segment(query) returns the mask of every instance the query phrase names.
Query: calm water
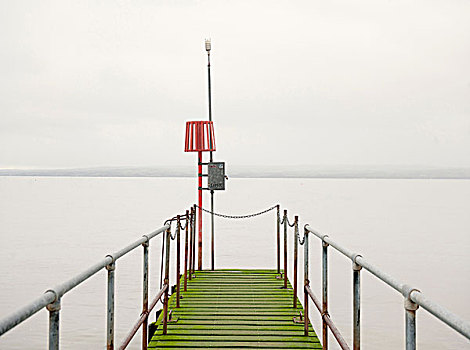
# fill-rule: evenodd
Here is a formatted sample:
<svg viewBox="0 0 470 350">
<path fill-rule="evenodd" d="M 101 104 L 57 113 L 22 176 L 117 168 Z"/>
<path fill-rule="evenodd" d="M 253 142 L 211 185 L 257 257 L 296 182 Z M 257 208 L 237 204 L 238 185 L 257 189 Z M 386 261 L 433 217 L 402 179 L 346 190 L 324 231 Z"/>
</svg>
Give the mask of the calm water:
<svg viewBox="0 0 470 350">
<path fill-rule="evenodd" d="M 470 214 L 470 181 L 464 180 L 248 179 L 229 179 L 227 191 L 216 194 L 216 209 L 222 213 L 244 214 L 263 209 L 277 203 L 289 209 L 289 216 L 299 215 L 302 226 L 307 223 L 363 256 L 396 277 L 419 288 L 424 294 L 470 320 Z M 195 201 L 195 180 L 184 178 L 68 178 L 0 177 L 0 318 L 31 301 L 49 288 L 75 274 L 162 224 L 165 219 L 179 213 Z M 275 216 L 272 212 L 264 216 L 245 220 L 216 219 L 216 267 L 275 267 Z M 66 349 L 105 349 L 106 299 L 106 275 L 104 271 L 67 294 L 62 300 L 61 323 L 61 348 Z M 404 317 L 402 296 L 364 271 L 362 276 L 362 349 L 402 349 L 404 342 Z M 117 344 L 124 337 L 140 314 L 142 257 L 140 249 L 118 261 L 116 270 Z M 351 262 L 330 248 L 330 314 L 349 343 L 351 338 Z M 422 310 L 417 310 L 418 340 L 420 349 L 470 349 L 470 343 Z M 23 349 L 26 343 L 33 349 L 47 347 L 47 311 L 42 311 L 0 338 L 0 349 Z M 320 295 L 320 243 L 311 238 L 311 280 L 315 294 Z M 151 244 L 151 286 L 153 295 L 158 285 L 161 243 L 159 239 Z M 320 331 L 319 318 L 311 306 L 314 327 Z M 139 349 L 140 340 L 138 336 L 130 348 Z M 204 260 L 207 266 L 209 253 L 206 248 Z"/>
</svg>

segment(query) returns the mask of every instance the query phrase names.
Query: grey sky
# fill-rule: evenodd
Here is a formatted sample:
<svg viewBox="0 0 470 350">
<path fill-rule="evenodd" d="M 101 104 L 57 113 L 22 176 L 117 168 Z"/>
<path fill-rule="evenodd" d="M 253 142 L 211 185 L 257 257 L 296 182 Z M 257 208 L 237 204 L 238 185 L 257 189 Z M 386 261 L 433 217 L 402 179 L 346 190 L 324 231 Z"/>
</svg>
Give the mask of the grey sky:
<svg viewBox="0 0 470 350">
<path fill-rule="evenodd" d="M 143 166 L 196 163 L 195 154 L 183 154 L 185 121 L 207 119 L 205 37 L 212 37 L 213 109 L 218 150 L 214 158 L 234 164 L 381 164 L 455 166 L 470 167 L 470 1 L 220 1 L 12 1 L 0 0 L 0 167 L 32 167 Z"/>
</svg>

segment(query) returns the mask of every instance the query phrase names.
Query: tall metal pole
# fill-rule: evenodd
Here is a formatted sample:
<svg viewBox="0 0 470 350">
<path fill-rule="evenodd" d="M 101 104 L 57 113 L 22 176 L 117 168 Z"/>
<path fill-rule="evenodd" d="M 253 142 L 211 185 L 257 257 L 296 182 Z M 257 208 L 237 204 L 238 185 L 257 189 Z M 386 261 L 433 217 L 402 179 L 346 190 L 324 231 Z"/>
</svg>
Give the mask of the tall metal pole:
<svg viewBox="0 0 470 350">
<path fill-rule="evenodd" d="M 207 66 L 208 70 L 208 101 L 209 121 L 212 121 L 211 98 L 211 86 L 210 63 L 210 57 L 211 43 L 210 39 L 206 39 L 205 43 L 205 47 L 207 52 L 208 58 L 208 62 Z M 214 190 L 210 190 L 211 200 L 211 270 L 214 270 L 214 249 L 215 251 L 214 234 Z M 212 139 L 209 134 L 209 145 L 212 149 Z M 210 153 L 210 162 L 214 161 L 213 160 L 213 155 L 211 150 Z"/>
<path fill-rule="evenodd" d="M 200 150 L 198 153 L 198 184 L 199 188 L 198 193 L 198 207 L 199 205 L 198 214 L 198 270 L 202 270 L 202 153 Z"/>
</svg>

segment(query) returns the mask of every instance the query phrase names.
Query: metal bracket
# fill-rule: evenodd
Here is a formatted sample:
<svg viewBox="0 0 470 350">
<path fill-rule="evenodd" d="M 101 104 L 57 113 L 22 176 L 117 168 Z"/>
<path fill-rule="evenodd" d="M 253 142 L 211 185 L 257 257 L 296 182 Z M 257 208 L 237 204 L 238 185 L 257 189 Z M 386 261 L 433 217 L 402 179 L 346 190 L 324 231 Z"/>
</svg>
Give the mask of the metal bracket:
<svg viewBox="0 0 470 350">
<path fill-rule="evenodd" d="M 405 298 L 404 301 L 404 306 L 405 310 L 410 311 L 416 311 L 419 307 L 419 305 L 415 303 L 410 299 L 409 298 Z"/>
<path fill-rule="evenodd" d="M 61 302 L 60 298 L 58 298 L 52 303 L 47 305 L 46 308 L 48 311 L 53 312 L 60 311 L 61 309 Z"/>
<path fill-rule="evenodd" d="M 354 253 L 356 254 L 353 254 L 352 259 L 352 263 L 353 271 L 360 271 L 362 268 L 362 266 L 356 263 L 356 259 L 359 257 L 363 258 L 362 257 L 362 255 L 358 254 Z"/>
<path fill-rule="evenodd" d="M 301 311 L 299 311 L 299 317 L 293 317 L 293 323 L 304 323 L 304 321 L 303 316 Z"/>
</svg>

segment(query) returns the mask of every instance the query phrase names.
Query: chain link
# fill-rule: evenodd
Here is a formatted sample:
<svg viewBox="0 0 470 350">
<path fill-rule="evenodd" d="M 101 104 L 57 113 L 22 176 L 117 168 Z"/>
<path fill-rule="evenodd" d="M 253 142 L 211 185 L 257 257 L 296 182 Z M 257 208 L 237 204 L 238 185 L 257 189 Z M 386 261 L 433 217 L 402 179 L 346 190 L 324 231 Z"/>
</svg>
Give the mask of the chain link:
<svg viewBox="0 0 470 350">
<path fill-rule="evenodd" d="M 302 240 L 300 240 L 300 236 L 298 226 L 298 224 L 296 224 L 295 227 L 295 235 L 296 235 L 300 245 L 303 245 L 305 242 L 305 236 L 306 238 L 305 232 Z"/>
<path fill-rule="evenodd" d="M 267 209 L 260 212 L 255 213 L 246 215 L 231 215 L 216 213 L 198 206 L 197 204 L 196 207 L 207 213 L 212 214 L 219 217 L 230 219 L 242 219 L 249 218 L 261 215 L 266 213 L 272 210 L 277 208 L 277 204 Z"/>
<path fill-rule="evenodd" d="M 286 217 L 287 222 L 288 226 L 293 227 L 297 224 L 296 223 L 295 221 L 291 224 L 288 218 Z"/>
<path fill-rule="evenodd" d="M 295 221 L 291 224 L 287 216 L 285 215 L 280 223 L 281 225 L 285 223 L 286 221 L 287 223 L 290 227 L 294 227 L 295 223 Z"/>
</svg>

